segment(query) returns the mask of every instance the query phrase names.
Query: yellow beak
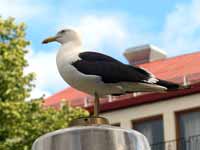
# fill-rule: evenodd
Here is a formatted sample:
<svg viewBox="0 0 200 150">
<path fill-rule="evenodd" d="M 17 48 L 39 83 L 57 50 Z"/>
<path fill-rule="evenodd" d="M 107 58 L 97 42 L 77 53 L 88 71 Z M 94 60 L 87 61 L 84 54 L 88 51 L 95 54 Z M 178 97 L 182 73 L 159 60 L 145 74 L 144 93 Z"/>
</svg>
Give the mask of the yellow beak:
<svg viewBox="0 0 200 150">
<path fill-rule="evenodd" d="M 42 43 L 43 44 L 47 44 L 47 43 L 56 41 L 57 36 L 56 38 L 56 36 L 52 37 L 49 37 L 43 40 Z"/>
</svg>

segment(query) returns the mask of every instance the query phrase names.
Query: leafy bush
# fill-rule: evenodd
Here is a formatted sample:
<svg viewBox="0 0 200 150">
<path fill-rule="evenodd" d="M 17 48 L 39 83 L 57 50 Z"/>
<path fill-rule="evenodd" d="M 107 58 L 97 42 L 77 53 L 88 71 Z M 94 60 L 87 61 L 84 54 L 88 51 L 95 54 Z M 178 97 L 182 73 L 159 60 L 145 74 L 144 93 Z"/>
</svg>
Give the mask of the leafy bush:
<svg viewBox="0 0 200 150">
<path fill-rule="evenodd" d="M 30 92 L 33 86 L 32 82 L 30 82 L 34 79 L 34 75 L 35 74 L 31 73 L 25 75 L 24 72 L 24 68 L 28 65 L 26 60 L 24 56 L 27 52 L 26 47 L 31 43 L 25 39 L 25 24 L 23 23 L 16 24 L 13 18 L 3 19 L 0 16 L 0 101 L 23 101 L 30 96 Z"/>
<path fill-rule="evenodd" d="M 65 104 L 61 109 L 57 110 L 53 108 L 44 108 L 41 102 L 37 101 L 32 102 L 0 102 L 0 150 L 30 150 L 32 145 L 35 139 L 44 134 L 61 128 L 66 128 L 72 120 L 81 117 L 85 117 L 89 115 L 88 112 L 80 108 L 73 108 Z"/>
</svg>

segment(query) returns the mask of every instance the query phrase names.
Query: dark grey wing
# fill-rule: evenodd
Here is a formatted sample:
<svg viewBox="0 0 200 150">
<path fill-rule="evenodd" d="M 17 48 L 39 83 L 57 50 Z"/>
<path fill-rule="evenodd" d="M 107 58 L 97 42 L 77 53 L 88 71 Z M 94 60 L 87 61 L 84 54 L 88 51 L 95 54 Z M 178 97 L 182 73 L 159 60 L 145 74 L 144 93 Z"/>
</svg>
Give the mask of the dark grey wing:
<svg viewBox="0 0 200 150">
<path fill-rule="evenodd" d="M 124 64 L 119 61 L 107 55 L 96 52 L 82 52 L 84 53 L 80 53 L 79 56 L 80 58 L 86 61 L 94 62 L 99 61 L 113 62 L 122 64 Z M 127 65 L 127 66 L 132 67 L 133 67 L 139 72 L 143 74 L 146 74 L 148 76 L 152 76 L 152 74 L 151 73 L 147 71 L 142 68 L 141 68 L 134 66 Z"/>
<path fill-rule="evenodd" d="M 92 75 L 96 75 L 101 77 L 103 81 L 103 82 L 108 83 L 127 82 L 146 82 L 151 78 L 152 78 L 151 74 L 140 68 L 131 66 L 130 65 L 126 65 L 116 60 L 111 57 L 98 53 L 90 52 L 85 52 L 87 53 L 82 53 L 81 52 L 80 57 L 82 59 L 72 63 L 72 64 L 76 69 L 85 74 Z M 92 57 L 92 55 L 94 56 L 96 57 Z"/>
<path fill-rule="evenodd" d="M 96 52 L 91 52 L 87 51 L 89 52 L 83 52 L 79 54 L 79 57 L 84 60 L 91 61 L 108 61 L 121 63 L 121 62 L 107 55 Z"/>
</svg>

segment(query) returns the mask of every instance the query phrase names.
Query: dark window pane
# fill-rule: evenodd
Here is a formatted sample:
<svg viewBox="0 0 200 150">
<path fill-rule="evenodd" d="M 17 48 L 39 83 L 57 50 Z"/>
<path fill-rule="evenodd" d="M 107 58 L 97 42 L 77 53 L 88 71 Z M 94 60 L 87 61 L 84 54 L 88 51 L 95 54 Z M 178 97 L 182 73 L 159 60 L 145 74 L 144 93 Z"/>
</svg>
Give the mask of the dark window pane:
<svg viewBox="0 0 200 150">
<path fill-rule="evenodd" d="M 156 119 L 152 120 L 145 121 L 138 123 L 134 124 L 134 129 L 138 130 L 140 132 L 146 136 L 151 146 L 152 150 L 164 150 L 163 135 L 163 124 L 162 119 L 157 119 L 155 120 Z"/>
<path fill-rule="evenodd" d="M 120 127 L 120 123 L 115 123 L 110 125 L 115 126 Z"/>
<path fill-rule="evenodd" d="M 179 127 L 179 133 L 180 139 L 179 146 L 181 150 L 196 150 L 196 146 L 199 145 L 200 145 L 200 140 L 199 136 L 200 134 L 200 111 L 196 111 L 194 112 L 184 113 L 179 115 L 178 121 Z"/>
</svg>

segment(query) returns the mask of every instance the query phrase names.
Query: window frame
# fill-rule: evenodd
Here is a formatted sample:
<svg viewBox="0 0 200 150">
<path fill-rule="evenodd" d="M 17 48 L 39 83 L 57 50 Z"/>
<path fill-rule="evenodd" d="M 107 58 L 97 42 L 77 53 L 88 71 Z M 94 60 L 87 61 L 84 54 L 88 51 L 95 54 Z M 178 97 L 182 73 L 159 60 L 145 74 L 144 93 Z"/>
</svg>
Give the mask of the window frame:
<svg viewBox="0 0 200 150">
<path fill-rule="evenodd" d="M 194 112 L 197 111 L 199 111 L 200 113 L 200 107 L 193 107 L 195 108 L 191 108 L 180 110 L 175 112 L 175 122 L 176 126 L 175 124 L 176 132 L 176 138 L 177 140 L 180 139 L 180 126 L 179 121 L 180 115 L 181 115 Z"/>
<path fill-rule="evenodd" d="M 147 121 L 159 120 L 160 118 L 163 122 L 163 114 L 161 114 L 157 115 L 151 116 L 139 118 L 137 119 L 131 120 L 132 129 L 134 129 L 134 124 L 141 123 Z M 164 123 L 163 126 L 164 128 Z"/>
<path fill-rule="evenodd" d="M 163 114 L 159 114 L 157 115 L 149 116 L 136 119 L 135 119 L 131 121 L 132 129 L 134 129 L 135 131 L 134 124 L 140 123 L 144 123 L 142 122 L 148 121 L 161 120 L 163 124 L 163 142 L 165 142 L 165 131 L 164 133 L 165 129 L 164 131 L 164 125 Z"/>
</svg>

